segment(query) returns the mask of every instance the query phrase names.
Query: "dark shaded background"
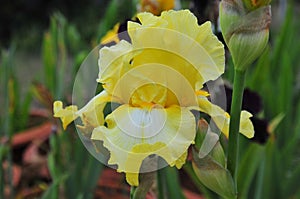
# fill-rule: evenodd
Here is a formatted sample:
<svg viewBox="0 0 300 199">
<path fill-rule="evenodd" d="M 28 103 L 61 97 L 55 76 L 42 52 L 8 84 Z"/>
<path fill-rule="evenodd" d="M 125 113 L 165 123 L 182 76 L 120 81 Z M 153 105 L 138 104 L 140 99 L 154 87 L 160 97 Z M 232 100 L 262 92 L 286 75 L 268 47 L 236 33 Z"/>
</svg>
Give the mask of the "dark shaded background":
<svg viewBox="0 0 300 199">
<path fill-rule="evenodd" d="M 85 1 L 75 0 L 54 0 L 50 1 L 44 0 L 16 0 L 12 1 L 8 0 L 1 0 L 0 5 L 0 47 L 8 47 L 14 39 L 24 40 L 27 37 L 32 37 L 33 40 L 39 41 L 45 29 L 49 27 L 49 17 L 55 12 L 59 11 L 66 17 L 68 21 L 74 24 L 85 37 L 88 40 L 92 33 L 91 27 L 97 27 L 99 20 L 104 13 L 106 7 L 109 0 L 89 0 Z"/>
</svg>

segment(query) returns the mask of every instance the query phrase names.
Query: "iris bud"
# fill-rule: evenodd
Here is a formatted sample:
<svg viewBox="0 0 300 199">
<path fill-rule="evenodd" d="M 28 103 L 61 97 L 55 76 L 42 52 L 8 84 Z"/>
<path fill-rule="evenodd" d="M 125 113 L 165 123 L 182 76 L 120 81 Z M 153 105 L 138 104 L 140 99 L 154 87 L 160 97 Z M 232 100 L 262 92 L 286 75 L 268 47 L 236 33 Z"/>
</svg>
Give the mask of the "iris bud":
<svg viewBox="0 0 300 199">
<path fill-rule="evenodd" d="M 266 4 L 269 4 L 269 0 L 222 0 L 220 4 L 220 23 L 224 39 L 231 53 L 236 70 L 245 71 L 249 65 L 250 65 L 261 55 L 265 48 L 268 42 L 269 36 L 269 26 L 271 22 L 271 6 Z"/>
</svg>

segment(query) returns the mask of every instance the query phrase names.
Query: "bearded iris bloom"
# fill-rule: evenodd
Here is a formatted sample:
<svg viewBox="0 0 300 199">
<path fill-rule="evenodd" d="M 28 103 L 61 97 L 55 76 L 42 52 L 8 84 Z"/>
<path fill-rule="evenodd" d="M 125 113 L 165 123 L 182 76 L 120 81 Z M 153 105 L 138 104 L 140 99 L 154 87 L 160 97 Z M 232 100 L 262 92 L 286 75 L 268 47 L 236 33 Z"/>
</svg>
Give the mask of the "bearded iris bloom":
<svg viewBox="0 0 300 199">
<path fill-rule="evenodd" d="M 229 114 L 216 105 L 212 104 L 207 98 L 209 94 L 202 90 L 203 84 L 210 80 L 216 80 L 224 71 L 224 49 L 222 43 L 212 34 L 210 21 L 199 26 L 195 16 L 189 10 L 165 11 L 158 17 L 150 13 L 141 13 L 137 15 L 140 23 L 128 22 L 128 33 L 132 43 L 122 40 L 112 47 L 104 47 L 100 50 L 99 61 L 99 76 L 97 81 L 102 84 L 104 90 L 93 98 L 88 104 L 79 110 L 73 105 L 63 108 L 63 103 L 57 100 L 54 104 L 54 116 L 61 118 L 64 128 L 79 116 L 82 122 L 81 130 L 93 140 L 100 140 L 110 153 L 108 164 L 117 165 L 118 172 L 125 172 L 128 183 L 135 186 L 139 185 L 138 176 L 143 160 L 153 154 L 161 157 L 171 166 L 182 167 L 186 160 L 188 147 L 194 143 L 196 132 L 196 123 L 195 116 L 191 111 L 200 111 L 208 114 L 223 133 L 228 137 Z M 252 124 L 250 120 L 251 114 L 243 110 L 241 117 L 240 132 L 250 138 L 254 133 Z M 104 118 L 103 111 L 108 102 L 116 102 L 119 106 Z"/>
</svg>

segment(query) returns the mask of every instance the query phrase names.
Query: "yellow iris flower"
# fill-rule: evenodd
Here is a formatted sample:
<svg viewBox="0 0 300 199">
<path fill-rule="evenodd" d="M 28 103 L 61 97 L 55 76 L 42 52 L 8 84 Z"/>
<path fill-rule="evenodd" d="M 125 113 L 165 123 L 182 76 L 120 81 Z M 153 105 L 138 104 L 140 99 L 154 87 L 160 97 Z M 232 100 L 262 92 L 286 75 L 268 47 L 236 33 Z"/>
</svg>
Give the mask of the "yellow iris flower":
<svg viewBox="0 0 300 199">
<path fill-rule="evenodd" d="M 83 124 L 80 128 L 93 140 L 103 141 L 103 145 L 111 152 L 108 164 L 117 165 L 118 172 L 125 172 L 128 183 L 135 186 L 139 185 L 138 176 L 142 163 L 148 156 L 154 154 L 160 156 L 171 166 L 181 167 L 185 162 L 189 146 L 194 143 L 196 132 L 196 120 L 191 110 L 204 112 L 209 115 L 224 134 L 228 137 L 229 114 L 216 105 L 212 104 L 207 98 L 208 93 L 201 90 L 205 82 L 217 79 L 224 71 L 224 49 L 222 43 L 212 34 L 210 21 L 199 26 L 195 16 L 188 10 L 174 11 L 164 11 L 159 18 L 150 13 L 141 13 L 137 15 L 141 23 L 128 22 L 128 32 L 132 43 L 122 40 L 112 47 L 104 47 L 100 50 L 99 63 L 99 77 L 97 81 L 103 85 L 104 90 L 90 101 L 86 106 L 78 110 L 74 105 L 64 108 L 60 101 L 54 102 L 54 116 L 61 118 L 64 128 L 79 116 Z M 251 114 L 243 110 L 241 118 L 240 132 L 248 137 L 253 137 L 254 131 L 250 120 Z M 108 102 L 114 102 L 120 104 L 113 112 L 104 118 L 103 110 Z"/>
<path fill-rule="evenodd" d="M 120 26 L 120 25 L 118 22 L 113 28 L 113 29 L 108 31 L 105 36 L 101 38 L 101 42 L 99 43 L 103 44 L 107 43 L 112 42 L 118 43 L 120 41 L 118 37 L 117 36 L 118 30 Z"/>
<path fill-rule="evenodd" d="M 140 11 L 143 12 L 150 12 L 154 14 L 155 15 L 159 15 L 162 11 L 169 10 L 173 9 L 175 6 L 175 0 L 141 0 L 140 3 Z"/>
</svg>

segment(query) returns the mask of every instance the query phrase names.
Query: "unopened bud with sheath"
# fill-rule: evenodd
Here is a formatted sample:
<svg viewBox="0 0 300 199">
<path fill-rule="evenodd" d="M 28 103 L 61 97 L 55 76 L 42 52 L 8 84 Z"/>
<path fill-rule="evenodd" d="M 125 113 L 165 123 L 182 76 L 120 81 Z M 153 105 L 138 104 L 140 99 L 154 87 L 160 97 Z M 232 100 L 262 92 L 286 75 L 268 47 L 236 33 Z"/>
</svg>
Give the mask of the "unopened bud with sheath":
<svg viewBox="0 0 300 199">
<path fill-rule="evenodd" d="M 269 4 L 271 0 L 222 0 L 220 4 L 220 23 L 222 31 L 223 36 L 228 47 L 231 53 L 236 70 L 245 71 L 249 65 L 250 65 L 261 55 L 265 48 L 268 42 L 269 36 L 269 26 L 271 22 L 271 8 Z"/>
</svg>

